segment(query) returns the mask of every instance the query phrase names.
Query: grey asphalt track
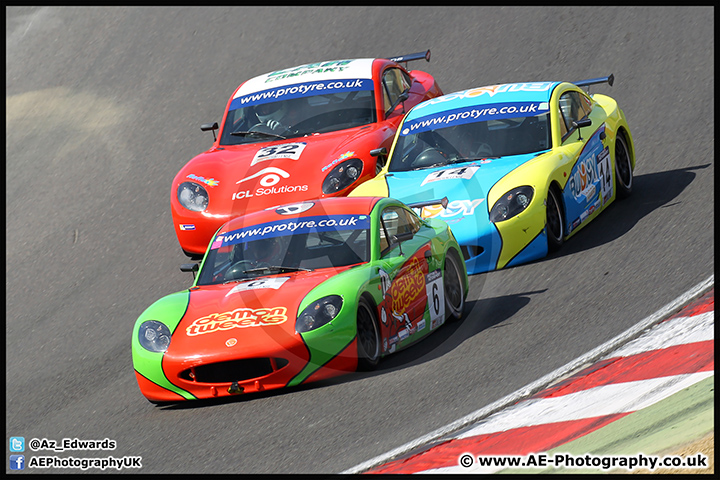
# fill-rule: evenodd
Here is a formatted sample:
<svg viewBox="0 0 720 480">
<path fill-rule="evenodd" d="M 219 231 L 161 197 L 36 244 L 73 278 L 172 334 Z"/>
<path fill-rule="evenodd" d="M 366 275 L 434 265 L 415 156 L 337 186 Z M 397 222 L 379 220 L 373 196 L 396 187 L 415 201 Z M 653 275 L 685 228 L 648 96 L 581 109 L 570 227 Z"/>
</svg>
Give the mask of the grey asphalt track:
<svg viewBox="0 0 720 480">
<path fill-rule="evenodd" d="M 313 7 L 64 8 L 6 7 L 6 437 L 112 439 L 118 443 L 112 452 L 28 452 L 62 457 L 142 456 L 142 473 L 337 473 L 430 432 L 519 389 L 624 331 L 714 272 L 714 10 L 710 7 L 507 7 L 503 8 Z M 410 65 L 433 73 L 446 93 L 477 86 L 516 81 L 577 80 L 615 74 L 615 85 L 594 88 L 616 98 L 628 117 L 638 154 L 633 196 L 615 204 L 550 257 L 528 265 L 472 277 L 466 319 L 442 329 L 412 349 L 387 358 L 376 372 L 349 376 L 283 392 L 160 408 L 148 404 L 136 385 L 130 353 L 130 334 L 136 317 L 160 296 L 187 288 L 192 278 L 177 267 L 186 261 L 175 238 L 170 215 L 170 183 L 183 164 L 211 145 L 212 135 L 199 129 L 201 123 L 219 121 L 230 94 L 242 81 L 263 73 L 315 61 L 412 53 L 432 48 L 432 62 Z"/>
</svg>

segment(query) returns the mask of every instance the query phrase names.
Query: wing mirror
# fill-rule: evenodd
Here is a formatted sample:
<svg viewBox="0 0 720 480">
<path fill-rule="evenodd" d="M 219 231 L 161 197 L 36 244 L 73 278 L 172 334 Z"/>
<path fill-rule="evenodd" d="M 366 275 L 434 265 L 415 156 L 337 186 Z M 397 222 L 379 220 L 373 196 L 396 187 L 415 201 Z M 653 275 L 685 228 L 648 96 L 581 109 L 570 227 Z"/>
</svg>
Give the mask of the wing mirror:
<svg viewBox="0 0 720 480">
<path fill-rule="evenodd" d="M 217 122 L 213 122 L 213 123 L 202 124 L 201 126 L 201 130 L 203 131 L 207 131 L 211 130 L 213 133 L 214 140 L 216 140 L 215 129 L 216 131 L 219 127 Z"/>
<path fill-rule="evenodd" d="M 399 248 L 399 252 L 401 256 L 405 256 L 402 250 L 401 242 L 409 240 L 414 237 L 414 232 L 407 232 L 401 234 L 391 235 L 391 245 L 397 244 Z"/>
<path fill-rule="evenodd" d="M 393 235 L 391 238 L 393 243 L 399 243 L 412 239 L 414 236 L 413 232 L 407 232 L 405 233 Z"/>
<path fill-rule="evenodd" d="M 405 102 L 409 97 L 409 89 L 405 90 L 405 92 L 404 90 L 392 104 L 385 113 L 386 118 L 390 113 L 392 113 L 397 106 L 402 102 Z M 403 114 L 404 112 L 404 107 L 403 109 Z"/>
<path fill-rule="evenodd" d="M 374 149 L 369 152 L 370 156 L 377 157 L 376 164 L 376 176 L 380 172 L 385 165 L 387 160 L 388 153 L 385 147 Z"/>
<path fill-rule="evenodd" d="M 179 269 L 183 272 L 188 273 L 192 273 L 194 279 L 199 269 L 199 264 L 195 263 L 192 263 L 188 264 L 182 264 Z"/>
<path fill-rule="evenodd" d="M 582 140 L 580 129 L 582 127 L 587 127 L 592 125 L 592 120 L 588 118 L 583 119 L 575 121 L 572 122 L 573 127 L 578 129 L 579 136 L 579 140 Z"/>
<path fill-rule="evenodd" d="M 374 149 L 369 152 L 370 155 L 374 157 L 380 157 L 385 156 L 385 158 L 388 154 L 387 150 L 384 146 L 380 148 Z"/>
</svg>

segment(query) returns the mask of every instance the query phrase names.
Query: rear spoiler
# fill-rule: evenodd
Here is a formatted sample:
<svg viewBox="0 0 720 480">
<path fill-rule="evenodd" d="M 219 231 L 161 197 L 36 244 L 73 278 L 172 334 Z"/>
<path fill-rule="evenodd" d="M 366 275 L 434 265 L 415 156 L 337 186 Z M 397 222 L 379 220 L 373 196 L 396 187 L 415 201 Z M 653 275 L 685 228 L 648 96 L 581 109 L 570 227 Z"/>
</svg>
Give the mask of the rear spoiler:
<svg viewBox="0 0 720 480">
<path fill-rule="evenodd" d="M 388 58 L 388 59 L 397 63 L 406 62 L 417 60 L 424 59 L 428 62 L 430 61 L 430 57 L 431 53 L 429 48 L 427 51 L 393 57 Z"/>
<path fill-rule="evenodd" d="M 585 87 L 596 84 L 607 83 L 611 86 L 613 86 L 614 80 L 614 73 L 606 77 L 601 77 L 592 79 L 584 80 L 577 82 L 571 82 L 575 85 L 579 87 Z"/>
</svg>

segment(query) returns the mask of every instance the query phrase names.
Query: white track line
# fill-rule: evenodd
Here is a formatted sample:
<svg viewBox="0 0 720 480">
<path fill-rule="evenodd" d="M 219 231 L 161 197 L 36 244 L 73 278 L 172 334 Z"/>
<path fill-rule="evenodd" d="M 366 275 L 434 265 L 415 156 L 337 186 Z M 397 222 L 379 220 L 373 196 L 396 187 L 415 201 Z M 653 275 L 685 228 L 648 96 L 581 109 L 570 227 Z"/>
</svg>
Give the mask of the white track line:
<svg viewBox="0 0 720 480">
<path fill-rule="evenodd" d="M 623 333 L 534 382 L 495 402 L 432 432 L 340 473 L 343 474 L 354 474 L 362 472 L 402 455 L 480 420 L 535 393 L 560 378 L 586 364 L 594 361 L 633 338 L 649 327 L 673 314 L 692 300 L 704 293 L 714 284 L 714 274 L 710 277 L 641 321 Z"/>
<path fill-rule="evenodd" d="M 600 386 L 558 397 L 540 398 L 526 400 L 492 416 L 456 437 L 460 439 L 501 432 L 519 428 L 563 422 L 568 422 L 623 413 L 629 413 L 637 411 L 659 402 L 672 395 L 709 377 L 714 376 L 714 371 L 703 371 L 695 373 L 670 376 Z"/>
<path fill-rule="evenodd" d="M 623 346 L 618 350 L 611 353 L 612 357 L 624 357 L 669 347 L 692 343 L 714 340 L 714 311 L 686 317 L 675 318 L 670 321 L 659 324 L 649 332 Z"/>
</svg>

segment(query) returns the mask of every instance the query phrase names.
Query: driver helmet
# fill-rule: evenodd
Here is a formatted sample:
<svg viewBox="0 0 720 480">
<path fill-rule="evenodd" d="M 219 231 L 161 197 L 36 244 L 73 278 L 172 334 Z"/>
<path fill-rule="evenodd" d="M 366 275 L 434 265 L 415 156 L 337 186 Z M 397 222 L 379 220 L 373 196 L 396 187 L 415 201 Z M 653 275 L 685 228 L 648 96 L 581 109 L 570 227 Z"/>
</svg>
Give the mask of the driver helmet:
<svg viewBox="0 0 720 480">
<path fill-rule="evenodd" d="M 266 123 L 272 120 L 279 122 L 284 118 L 287 112 L 287 103 L 283 101 L 268 103 L 257 105 L 255 108 L 255 112 L 258 118 L 261 122 Z"/>
<path fill-rule="evenodd" d="M 485 158 L 493 156 L 493 152 L 491 146 L 485 143 L 482 143 L 478 148 L 474 155 L 481 158 Z"/>
<path fill-rule="evenodd" d="M 280 260 L 283 253 L 283 243 L 280 237 L 273 237 L 271 238 L 264 238 L 248 243 L 244 256 L 246 260 L 258 263 L 278 263 Z"/>
<path fill-rule="evenodd" d="M 447 163 L 447 158 L 444 156 L 437 150 L 433 148 L 427 148 L 416 157 L 411 166 L 413 168 L 418 168 L 429 167 L 438 164 L 443 164 Z"/>
</svg>

